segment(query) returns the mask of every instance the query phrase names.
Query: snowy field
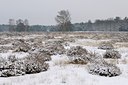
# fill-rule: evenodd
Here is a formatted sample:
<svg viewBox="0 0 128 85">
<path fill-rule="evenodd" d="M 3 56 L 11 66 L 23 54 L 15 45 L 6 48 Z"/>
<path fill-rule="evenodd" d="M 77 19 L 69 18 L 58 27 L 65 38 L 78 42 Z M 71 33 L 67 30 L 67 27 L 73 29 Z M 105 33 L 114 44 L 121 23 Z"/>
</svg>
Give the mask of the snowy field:
<svg viewBox="0 0 128 85">
<path fill-rule="evenodd" d="M 128 37 L 128 33 L 115 33 L 89 32 L 80 32 L 82 33 L 77 32 L 75 33 L 26 33 L 13 33 L 15 34 L 7 33 L 0 33 L 0 57 L 6 59 L 11 55 L 15 55 L 18 59 L 21 59 L 26 57 L 32 53 L 30 52 L 36 52 L 46 46 L 45 45 L 45 44 L 55 42 L 63 42 L 62 44 L 67 52 L 71 47 L 76 46 L 80 46 L 84 48 L 90 52 L 94 52 L 97 53 L 102 56 L 106 51 L 107 50 L 99 49 L 97 48 L 102 45 L 100 44 L 104 42 L 109 42 L 113 45 L 115 50 L 119 51 L 120 55 L 121 53 L 121 58 L 119 59 L 105 59 L 107 63 L 108 62 L 115 65 L 120 68 L 121 72 L 120 76 L 108 77 L 102 76 L 89 74 L 87 67 L 89 63 L 87 64 L 75 64 L 69 63 L 70 61 L 68 57 L 65 53 L 63 54 L 57 54 L 51 55 L 51 60 L 45 62 L 49 64 L 49 66 L 48 70 L 43 72 L 32 74 L 28 74 L 20 76 L 4 77 L 0 77 L 0 85 L 128 85 Z M 17 46 L 17 44 L 19 40 L 24 40 L 31 47 L 28 52 L 26 50 L 22 52 L 21 51 L 17 51 L 17 47 L 21 45 L 19 43 Z M 62 50 L 64 49 L 59 49 Z"/>
</svg>

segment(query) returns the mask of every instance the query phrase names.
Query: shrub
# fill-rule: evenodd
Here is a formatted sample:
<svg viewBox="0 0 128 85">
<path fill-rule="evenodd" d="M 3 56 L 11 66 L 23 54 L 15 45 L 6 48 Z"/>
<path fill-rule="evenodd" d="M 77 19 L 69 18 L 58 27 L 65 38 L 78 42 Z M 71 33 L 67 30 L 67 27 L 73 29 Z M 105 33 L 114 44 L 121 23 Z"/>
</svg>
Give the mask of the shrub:
<svg viewBox="0 0 128 85">
<path fill-rule="evenodd" d="M 14 52 L 27 52 L 31 49 L 28 43 L 24 42 L 26 41 L 21 39 L 19 40 L 16 42 L 15 42 L 12 44 L 14 49 Z"/>
<path fill-rule="evenodd" d="M 109 76 L 107 77 L 119 76 L 121 73 L 120 69 L 116 66 L 112 64 L 109 64 L 105 62 L 106 63 L 93 63 L 88 66 L 88 72 L 91 74 L 95 75 L 106 76 L 106 77 Z"/>
<path fill-rule="evenodd" d="M 29 60 L 31 61 L 27 61 L 24 63 L 25 67 L 25 73 L 28 74 L 38 73 L 43 71 L 47 71 L 48 67 L 49 67 L 48 64 L 44 63 L 42 64 L 38 62 L 33 61 Z"/>
<path fill-rule="evenodd" d="M 18 61 L 13 62 L 7 61 L 5 62 L 3 62 L 1 67 L 0 74 L 1 77 L 5 77 L 16 76 L 24 75 L 26 73 L 22 70 L 21 70 L 23 66 L 24 65 L 19 64 L 21 65 L 18 65 Z"/>
<path fill-rule="evenodd" d="M 63 45 L 61 43 L 57 42 L 52 42 L 54 43 L 47 43 L 43 49 L 41 49 L 47 52 L 52 55 L 60 54 L 64 54 L 65 53 L 65 49 Z"/>
<path fill-rule="evenodd" d="M 121 73 L 120 69 L 116 66 L 112 64 L 107 63 L 102 57 L 102 56 L 99 55 L 94 53 L 90 53 L 90 55 L 88 59 L 89 59 L 90 63 L 88 66 L 88 70 L 90 74 L 93 74 L 103 76 L 110 76 L 108 77 L 117 76 L 121 74 Z"/>
<path fill-rule="evenodd" d="M 51 60 L 51 57 L 47 55 L 45 54 L 47 53 L 35 53 L 37 54 L 32 54 L 25 59 L 24 64 L 25 68 L 25 72 L 26 74 L 37 73 L 44 71 L 46 71 L 48 69 L 49 65 L 44 62 L 47 61 Z"/>
<path fill-rule="evenodd" d="M 25 73 L 19 70 L 15 69 L 5 69 L 7 70 L 3 70 L 0 72 L 0 76 L 3 77 L 18 76 L 26 74 Z"/>
<path fill-rule="evenodd" d="M 42 51 L 30 54 L 29 57 L 30 58 L 34 60 L 35 61 L 37 61 L 41 63 L 41 62 L 50 61 L 51 59 L 51 54 L 46 51 L 42 50 L 44 51 Z"/>
<path fill-rule="evenodd" d="M 51 59 L 49 59 L 43 56 L 46 56 L 42 53 L 43 54 L 39 53 L 40 54 L 31 55 L 25 58 L 21 59 L 17 59 L 14 55 L 10 55 L 7 60 L 0 62 L 0 76 L 3 77 L 18 76 L 26 74 L 30 74 L 37 73 L 44 71 L 46 71 L 48 69 L 49 65 L 44 62 L 49 60 Z"/>
<path fill-rule="evenodd" d="M 100 63 L 104 62 L 104 61 L 103 57 L 99 54 L 94 52 L 95 53 L 91 52 L 90 51 L 88 59 L 90 63 L 99 63 L 100 61 Z"/>
<path fill-rule="evenodd" d="M 109 58 L 116 59 L 121 58 L 121 54 L 117 51 L 113 50 L 107 50 L 105 54 L 104 53 L 103 58 Z"/>
<path fill-rule="evenodd" d="M 71 63 L 78 64 L 87 64 L 89 55 L 88 54 L 87 50 L 79 46 L 74 47 L 70 48 L 71 49 L 67 51 L 67 55 L 69 59 L 71 62 Z"/>
</svg>

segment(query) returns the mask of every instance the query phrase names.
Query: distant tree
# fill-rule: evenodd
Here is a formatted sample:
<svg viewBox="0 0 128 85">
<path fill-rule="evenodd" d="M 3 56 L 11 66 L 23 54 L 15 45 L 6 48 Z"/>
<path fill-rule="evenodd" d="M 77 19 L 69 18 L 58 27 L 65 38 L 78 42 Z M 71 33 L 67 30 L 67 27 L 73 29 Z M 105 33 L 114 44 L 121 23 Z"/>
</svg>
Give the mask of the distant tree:
<svg viewBox="0 0 128 85">
<path fill-rule="evenodd" d="M 87 28 L 89 31 L 93 31 L 93 29 L 92 24 L 93 24 L 91 20 L 90 19 L 87 23 Z"/>
<path fill-rule="evenodd" d="M 56 15 L 55 19 L 58 24 L 58 28 L 60 28 L 57 30 L 62 31 L 71 31 L 72 29 L 71 19 L 70 14 L 68 10 L 61 10 L 60 12 L 59 10 L 57 17 Z"/>
<path fill-rule="evenodd" d="M 25 31 L 28 31 L 29 29 L 29 22 L 26 18 L 24 21 L 25 29 Z"/>
<path fill-rule="evenodd" d="M 25 27 L 24 23 L 22 19 L 20 19 L 16 21 L 17 26 L 16 27 L 16 31 L 20 32 L 24 32 L 25 31 Z"/>
<path fill-rule="evenodd" d="M 118 22 L 122 19 L 120 17 L 116 17 L 114 20 Z"/>
<path fill-rule="evenodd" d="M 22 19 L 18 19 L 16 22 L 17 25 L 21 23 L 25 23 L 24 22 Z"/>
<path fill-rule="evenodd" d="M 29 22 L 26 18 L 25 20 L 20 19 L 16 21 L 16 25 L 17 23 L 16 27 L 16 31 L 20 32 L 24 32 L 29 31 Z"/>
<path fill-rule="evenodd" d="M 15 20 L 13 19 L 9 19 L 9 32 L 15 31 Z"/>
<path fill-rule="evenodd" d="M 124 20 L 127 24 L 128 22 L 128 17 L 125 17 Z"/>
</svg>

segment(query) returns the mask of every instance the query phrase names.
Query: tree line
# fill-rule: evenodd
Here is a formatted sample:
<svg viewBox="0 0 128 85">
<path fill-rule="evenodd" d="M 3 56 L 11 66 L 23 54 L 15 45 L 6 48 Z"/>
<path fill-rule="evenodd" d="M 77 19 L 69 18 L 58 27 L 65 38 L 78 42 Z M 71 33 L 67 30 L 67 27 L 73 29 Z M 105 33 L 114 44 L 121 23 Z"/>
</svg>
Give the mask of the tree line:
<svg viewBox="0 0 128 85">
<path fill-rule="evenodd" d="M 25 20 L 19 19 L 15 21 L 14 19 L 9 19 L 9 24 L 7 25 L 0 25 L 0 32 L 8 31 L 11 32 L 45 32 L 62 31 L 62 32 L 69 31 L 128 31 L 128 17 L 126 17 L 123 19 L 119 17 L 111 18 L 103 20 L 98 19 L 93 22 L 90 20 L 87 21 L 89 22 L 74 23 L 73 25 L 71 22 L 71 16 L 68 10 L 61 10 L 61 12 L 60 10 L 55 18 L 56 23 L 57 21 L 57 25 L 46 26 L 40 25 L 29 25 L 29 22 L 26 18 Z"/>
<path fill-rule="evenodd" d="M 9 30 L 8 28 L 9 32 L 25 32 L 29 31 L 29 22 L 26 18 L 25 20 L 19 19 L 15 21 L 14 19 L 9 19 Z"/>
<path fill-rule="evenodd" d="M 123 19 L 122 19 L 119 17 L 114 17 L 116 18 L 111 18 L 103 20 L 97 19 L 99 20 L 94 20 L 96 21 L 92 23 L 90 20 L 88 22 L 82 23 L 84 22 L 80 23 L 76 23 L 74 24 L 74 28 L 77 28 L 73 30 L 80 31 L 80 30 L 83 31 L 128 31 L 128 17 L 126 17 Z"/>
</svg>

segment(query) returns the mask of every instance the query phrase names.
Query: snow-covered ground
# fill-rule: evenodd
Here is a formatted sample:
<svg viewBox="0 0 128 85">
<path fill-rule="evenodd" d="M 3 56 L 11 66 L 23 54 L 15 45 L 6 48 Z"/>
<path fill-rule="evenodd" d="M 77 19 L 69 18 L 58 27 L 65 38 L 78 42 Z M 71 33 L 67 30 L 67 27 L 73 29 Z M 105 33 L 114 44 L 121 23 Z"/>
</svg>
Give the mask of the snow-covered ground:
<svg viewBox="0 0 128 85">
<path fill-rule="evenodd" d="M 65 63 L 68 61 L 66 57 L 57 55 L 56 56 L 52 56 L 53 60 L 49 62 L 50 66 L 49 70 L 45 72 L 42 72 L 37 74 L 33 74 L 21 76 L 15 77 L 4 78 L 0 78 L 0 85 L 127 85 L 128 77 L 128 65 L 124 65 L 124 64 L 119 65 L 123 74 L 119 75 L 121 76 L 113 77 L 105 77 L 94 75 L 92 75 L 87 72 L 86 65 L 76 65 Z"/>
<path fill-rule="evenodd" d="M 48 71 L 43 72 L 35 74 L 29 74 L 22 76 L 10 77 L 6 78 L 0 77 L 0 85 L 128 85 L 128 52 L 128 48 L 123 47 L 121 48 L 116 49 L 121 53 L 122 57 L 117 65 L 121 70 L 122 74 L 120 76 L 112 77 L 106 77 L 95 75 L 89 74 L 87 71 L 87 65 L 83 65 L 71 64 L 67 62 L 69 61 L 66 55 L 54 55 L 52 56 L 52 60 L 48 62 L 50 66 L 48 70 Z M 88 50 L 92 52 L 95 52 L 101 54 L 101 56 L 104 52 L 105 54 L 105 50 L 98 49 L 97 44 L 98 46 L 100 42 L 105 41 L 110 41 L 108 40 L 100 40 L 84 39 L 76 39 L 76 42 L 74 43 L 69 43 L 70 46 L 64 48 L 68 48 L 71 46 L 82 46 Z M 21 58 L 28 55 L 28 53 L 24 53 L 20 52 L 22 53 L 15 53 L 16 57 L 20 57 Z M 11 51 L 7 53 L 0 53 L 0 57 L 1 55 L 4 59 L 5 58 L 13 53 Z M 33 37 L 32 35 L 31 38 Z M 57 36 L 56 38 L 58 38 Z M 60 36 L 59 38 L 61 38 Z M 124 60 L 126 61 L 123 61 Z"/>
</svg>

